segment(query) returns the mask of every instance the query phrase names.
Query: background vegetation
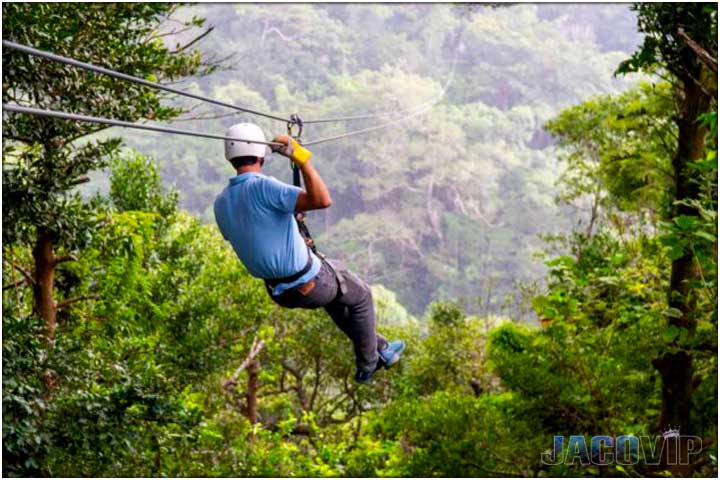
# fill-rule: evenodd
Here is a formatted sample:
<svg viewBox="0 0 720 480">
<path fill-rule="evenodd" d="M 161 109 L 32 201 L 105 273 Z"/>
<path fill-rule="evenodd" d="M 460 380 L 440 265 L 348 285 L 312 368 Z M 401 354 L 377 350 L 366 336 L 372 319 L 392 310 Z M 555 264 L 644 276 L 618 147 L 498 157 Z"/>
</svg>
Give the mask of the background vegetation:
<svg viewBox="0 0 720 480">
<path fill-rule="evenodd" d="M 3 116 L 3 475 L 26 476 L 541 476 L 717 475 L 717 12 L 715 4 L 454 6 L 450 5 L 309 5 L 25 4 L 3 4 L 3 37 L 253 108 L 314 118 L 390 110 L 434 101 L 434 109 L 385 130 L 313 148 L 319 170 L 332 189 L 334 208 L 311 215 L 310 225 L 323 251 L 346 260 L 373 284 L 381 332 L 410 345 L 398 368 L 381 373 L 369 387 L 354 384 L 350 344 L 321 312 L 279 310 L 244 269 L 212 223 L 211 202 L 232 173 L 217 142 L 130 132 L 12 114 Z M 243 118 L 5 49 L 3 53 L 3 101 L 137 121 L 175 121 L 184 128 L 218 132 Z M 540 455 L 552 448 L 552 435 L 657 434 L 671 425 L 704 439 L 703 449 L 686 467 L 543 465 Z M 307 141 L 374 123 L 308 125 L 303 136 Z M 271 174 L 289 181 L 287 162 L 272 157 L 266 165 Z M 270 134 L 284 131 L 285 125 L 254 119 Z"/>
</svg>

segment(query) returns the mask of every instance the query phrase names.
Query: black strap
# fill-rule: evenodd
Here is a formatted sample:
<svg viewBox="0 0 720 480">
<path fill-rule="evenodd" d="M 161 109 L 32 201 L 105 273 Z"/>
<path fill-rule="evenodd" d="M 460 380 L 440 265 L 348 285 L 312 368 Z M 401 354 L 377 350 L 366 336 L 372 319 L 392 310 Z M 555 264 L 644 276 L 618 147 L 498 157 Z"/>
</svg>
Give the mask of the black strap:
<svg viewBox="0 0 720 480">
<path fill-rule="evenodd" d="M 305 216 L 305 212 L 296 212 L 295 217 L 298 227 L 299 232 L 304 241 L 310 250 L 314 253 L 320 258 L 324 257 L 318 251 L 313 238 L 312 237 L 307 226 L 304 221 Z"/>
<path fill-rule="evenodd" d="M 304 221 L 306 216 L 305 212 L 299 211 L 295 213 L 295 219 L 297 223 L 300 235 L 301 235 L 309 249 L 319 257 L 324 258 L 322 254 L 318 252 L 317 248 L 308 228 Z M 293 175 L 293 185 L 297 187 L 302 187 L 300 170 L 297 164 L 295 164 L 291 159 L 291 167 Z M 292 123 L 288 123 L 288 135 L 292 136 L 292 127 L 293 123 L 299 126 L 299 132 L 296 139 L 300 143 L 300 135 L 302 131 L 302 121 L 295 113 L 291 117 Z"/>
<path fill-rule="evenodd" d="M 272 288 L 280 284 L 287 283 L 291 283 L 299 279 L 307 273 L 312 267 L 313 261 L 311 252 L 308 248 L 308 260 L 305 266 L 301 270 L 294 274 L 289 276 L 285 277 L 270 279 L 265 279 L 265 283 Z"/>
<path fill-rule="evenodd" d="M 305 212 L 299 212 L 301 211 L 295 213 L 295 218 L 298 225 L 298 229 L 306 244 L 317 256 L 322 256 L 317 250 L 317 248 L 308 228 L 304 221 L 306 216 Z M 297 165 L 291 162 L 293 177 L 293 185 L 301 188 L 300 171 Z"/>
</svg>

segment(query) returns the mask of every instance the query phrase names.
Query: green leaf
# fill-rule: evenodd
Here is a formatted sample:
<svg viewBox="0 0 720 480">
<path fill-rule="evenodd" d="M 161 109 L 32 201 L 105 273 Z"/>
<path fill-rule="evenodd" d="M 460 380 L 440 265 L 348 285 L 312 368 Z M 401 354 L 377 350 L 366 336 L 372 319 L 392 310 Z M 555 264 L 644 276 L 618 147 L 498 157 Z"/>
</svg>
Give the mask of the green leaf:
<svg viewBox="0 0 720 480">
<path fill-rule="evenodd" d="M 697 231 L 692 233 L 694 235 L 714 243 L 715 242 L 717 241 L 717 237 L 714 235 L 708 232 L 704 231 Z"/>
<path fill-rule="evenodd" d="M 696 216 L 681 215 L 672 219 L 676 225 L 682 230 L 689 230 L 694 227 L 697 223 L 698 220 Z"/>
<path fill-rule="evenodd" d="M 670 325 L 664 330 L 662 336 L 663 340 L 667 343 L 671 343 L 681 333 L 681 329 L 677 327 Z"/>
<path fill-rule="evenodd" d="M 681 318 L 683 314 L 683 312 L 676 308 L 670 307 L 662 312 L 663 315 L 674 318 Z"/>
</svg>

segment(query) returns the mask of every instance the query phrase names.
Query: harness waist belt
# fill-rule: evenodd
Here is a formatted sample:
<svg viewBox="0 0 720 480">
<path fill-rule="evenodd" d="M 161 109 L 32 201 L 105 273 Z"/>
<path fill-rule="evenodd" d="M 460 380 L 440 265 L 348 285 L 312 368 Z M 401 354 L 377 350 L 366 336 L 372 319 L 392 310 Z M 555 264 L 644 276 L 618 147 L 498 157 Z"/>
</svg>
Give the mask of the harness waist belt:
<svg viewBox="0 0 720 480">
<path fill-rule="evenodd" d="M 270 279 L 265 279 L 266 284 L 273 288 L 280 284 L 287 283 L 291 283 L 299 279 L 312 269 L 313 262 L 312 255 L 308 248 L 308 260 L 305 266 L 301 270 L 294 274 L 289 276 L 285 277 Z"/>
</svg>

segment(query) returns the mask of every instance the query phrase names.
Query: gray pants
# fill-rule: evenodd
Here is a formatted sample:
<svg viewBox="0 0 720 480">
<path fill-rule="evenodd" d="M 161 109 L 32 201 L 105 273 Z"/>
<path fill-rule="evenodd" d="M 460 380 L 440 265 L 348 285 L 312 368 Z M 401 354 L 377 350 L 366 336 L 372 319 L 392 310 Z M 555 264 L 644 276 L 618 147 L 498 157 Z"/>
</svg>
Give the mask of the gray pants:
<svg viewBox="0 0 720 480">
<path fill-rule="evenodd" d="M 312 309 L 323 307 L 337 325 L 353 342 L 357 368 L 366 371 L 372 371 L 376 368 L 378 360 L 378 351 L 387 347 L 387 340 L 375 332 L 375 317 L 371 291 L 367 284 L 337 261 L 332 261 L 333 268 L 326 260 L 322 260 L 322 266 L 315 280 L 317 285 L 305 296 L 295 288 L 287 290 L 278 296 L 269 295 L 278 304 L 287 308 L 301 308 Z M 341 279 L 344 284 L 344 294 L 340 289 Z"/>
</svg>

